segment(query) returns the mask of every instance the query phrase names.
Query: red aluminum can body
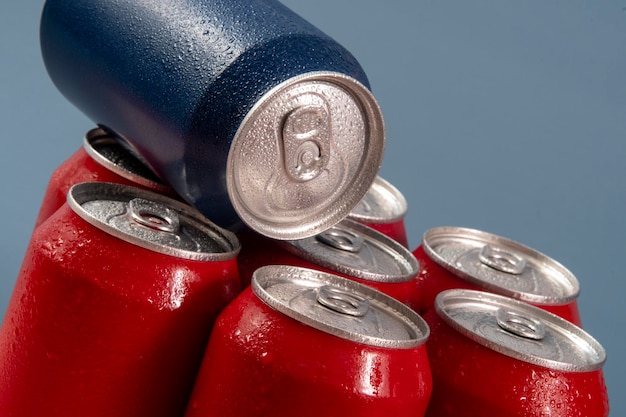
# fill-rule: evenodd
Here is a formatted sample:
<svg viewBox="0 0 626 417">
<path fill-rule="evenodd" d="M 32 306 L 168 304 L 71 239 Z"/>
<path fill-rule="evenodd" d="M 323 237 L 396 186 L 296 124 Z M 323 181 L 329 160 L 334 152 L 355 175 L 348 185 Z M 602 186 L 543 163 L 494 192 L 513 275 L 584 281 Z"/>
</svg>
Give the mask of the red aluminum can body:
<svg viewBox="0 0 626 417">
<path fill-rule="evenodd" d="M 602 371 L 598 366 L 591 370 L 568 370 L 551 368 L 550 364 L 543 366 L 513 357 L 498 351 L 498 346 L 491 348 L 474 340 L 443 319 L 435 310 L 431 309 L 423 316 L 431 330 L 427 348 L 433 376 L 433 393 L 425 416 L 432 417 L 468 417 L 501 416 L 522 417 L 535 416 L 580 417 L 606 417 L 609 413 L 608 395 Z M 515 339 L 519 336 L 508 336 Z"/>
<path fill-rule="evenodd" d="M 159 180 L 144 164 L 109 133 L 100 128 L 89 130 L 85 136 L 83 146 L 75 152 L 54 171 L 49 180 L 35 223 L 35 229 L 65 203 L 69 189 L 76 184 L 95 181 L 115 183 L 142 188 L 172 197 L 176 197 L 174 191 L 168 186 Z"/>
<path fill-rule="evenodd" d="M 424 313 L 432 307 L 436 296 L 442 291 L 455 288 L 481 290 L 516 298 L 555 314 L 579 326 L 582 324 L 576 299 L 578 295 L 578 282 L 571 272 L 551 258 L 521 244 L 484 232 L 471 229 L 442 227 L 432 229 L 426 233 L 421 245 L 412 252 L 421 266 L 417 279 L 417 291 L 419 295 L 418 312 Z M 538 284 L 533 284 L 522 292 L 508 283 L 522 281 L 526 277 L 515 278 L 515 275 L 503 273 L 481 263 L 477 257 L 472 262 L 472 270 L 468 272 L 467 266 L 449 259 L 442 260 L 437 253 L 437 249 L 429 246 L 429 235 L 449 235 L 449 241 L 475 238 L 481 241 L 490 239 L 537 257 L 536 263 L 525 266 L 534 272 L 527 274 L 538 278 Z M 482 278 L 487 274 L 509 276 L 509 281 L 490 281 Z M 546 291 L 542 291 L 541 285 L 546 285 Z"/>
<path fill-rule="evenodd" d="M 184 412 L 212 325 L 220 310 L 241 291 L 235 260 L 237 245 L 236 239 L 220 259 L 213 262 L 188 259 L 165 254 L 130 243 L 94 226 L 80 217 L 68 204 L 64 205 L 33 232 L 0 332 L 0 413 L 3 417 L 132 416 L 181 416 Z M 153 193 L 140 194 L 144 199 Z"/>
<path fill-rule="evenodd" d="M 345 220 L 337 226 L 323 233 L 331 233 L 338 227 L 345 225 L 349 227 L 359 227 L 352 230 L 363 235 L 367 234 L 372 237 L 371 241 L 380 247 L 385 248 L 381 253 L 398 253 L 394 268 L 398 265 L 398 270 L 390 271 L 389 275 L 398 274 L 401 268 L 400 274 L 392 279 L 385 279 L 385 269 L 382 262 L 372 261 L 368 258 L 360 258 L 360 252 L 346 252 L 321 243 L 317 247 L 324 249 L 314 253 L 291 244 L 298 241 L 277 241 L 265 237 L 248 229 L 242 230 L 238 235 L 242 245 L 242 249 L 238 259 L 238 267 L 244 288 L 250 284 L 251 278 L 257 268 L 268 265 L 287 265 L 313 269 L 338 275 L 371 287 L 392 297 L 413 308 L 417 308 L 417 298 L 415 278 L 419 270 L 419 265 L 411 253 L 397 242 L 392 246 L 391 239 L 368 227 L 349 220 Z M 334 254 L 342 255 L 344 252 L 348 255 L 345 259 L 341 256 L 332 259 Z M 318 238 L 316 236 L 301 241 L 311 242 Z M 379 273 L 374 274 L 367 273 L 377 268 Z M 358 263 L 351 263 L 354 259 L 358 259 Z"/>
<path fill-rule="evenodd" d="M 249 286 L 239 297 L 226 307 L 216 322 L 185 417 L 256 417 L 263 416 L 282 417 L 357 416 L 361 417 L 398 416 L 423 416 L 432 388 L 429 366 L 424 344 L 408 348 L 380 347 L 345 339 L 318 329 L 286 315 L 264 303 Z"/>
</svg>

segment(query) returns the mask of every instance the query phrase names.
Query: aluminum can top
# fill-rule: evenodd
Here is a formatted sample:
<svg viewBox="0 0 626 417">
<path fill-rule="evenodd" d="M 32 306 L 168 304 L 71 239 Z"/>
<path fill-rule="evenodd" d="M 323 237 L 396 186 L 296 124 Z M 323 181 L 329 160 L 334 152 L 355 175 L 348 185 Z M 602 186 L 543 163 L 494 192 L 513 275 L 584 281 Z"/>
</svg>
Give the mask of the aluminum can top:
<svg viewBox="0 0 626 417">
<path fill-rule="evenodd" d="M 390 183 L 379 176 L 377 176 L 365 196 L 355 208 L 351 212 L 348 217 L 354 220 L 372 224 L 391 223 L 399 221 L 405 217 L 408 210 L 408 204 L 403 194 L 395 187 Z"/>
<path fill-rule="evenodd" d="M 282 242 L 282 247 L 299 257 L 326 268 L 352 277 L 359 278 L 369 281 L 390 283 L 411 281 L 419 271 L 419 263 L 412 253 L 398 242 L 371 228 L 349 219 L 345 219 L 338 224 L 312 237 L 296 240 Z"/>
<path fill-rule="evenodd" d="M 423 249 L 432 260 L 455 275 L 480 287 L 489 290 L 534 304 L 545 305 L 555 305 L 566 304 L 575 300 L 579 293 L 579 283 L 575 276 L 565 267 L 553 259 L 535 250 L 521 244 L 499 236 L 478 230 L 458 227 L 439 227 L 428 230 L 423 237 Z"/>
<path fill-rule="evenodd" d="M 240 218 L 251 228 L 267 236 L 282 240 L 297 239 L 314 235 L 329 228 L 347 216 L 365 195 L 380 169 L 384 149 L 385 137 L 382 113 L 375 99 L 368 89 L 354 78 L 335 72 L 316 71 L 293 77 L 273 88 L 257 102 L 244 119 L 236 133 L 228 155 L 226 178 L 230 199 Z"/>
<path fill-rule="evenodd" d="M 324 332 L 347 340 L 373 346 L 398 349 L 414 348 L 425 343 L 429 335 L 428 325 L 417 313 L 393 298 L 362 284 L 331 274 L 304 268 L 278 265 L 271 265 L 257 269 L 253 275 L 251 284 L 252 290 L 256 296 L 269 306 L 291 318 Z"/>
<path fill-rule="evenodd" d="M 435 299 L 435 308 L 439 316 L 452 327 L 463 335 L 488 348 L 513 358 L 549 369 L 567 372 L 588 372 L 600 369 L 606 360 L 605 350 L 595 339 L 579 327 L 549 312 L 521 301 L 508 297 L 486 292 L 470 290 L 453 289 L 441 292 Z"/>
<path fill-rule="evenodd" d="M 137 184 L 142 185 L 156 191 L 171 191 L 171 188 L 164 183 L 148 166 L 142 159 L 120 140 L 102 128 L 95 128 L 88 131 L 83 140 L 83 147 L 86 153 L 95 161 L 112 172 Z"/>
<path fill-rule="evenodd" d="M 202 261 L 223 261 L 232 259 L 237 255 L 240 249 L 239 241 L 234 234 L 215 225 L 189 206 L 167 197 L 158 194 L 133 187 L 116 184 L 99 182 L 76 184 L 69 190 L 67 200 L 69 205 L 76 214 L 95 227 L 122 240 L 152 251 L 179 258 Z"/>
</svg>

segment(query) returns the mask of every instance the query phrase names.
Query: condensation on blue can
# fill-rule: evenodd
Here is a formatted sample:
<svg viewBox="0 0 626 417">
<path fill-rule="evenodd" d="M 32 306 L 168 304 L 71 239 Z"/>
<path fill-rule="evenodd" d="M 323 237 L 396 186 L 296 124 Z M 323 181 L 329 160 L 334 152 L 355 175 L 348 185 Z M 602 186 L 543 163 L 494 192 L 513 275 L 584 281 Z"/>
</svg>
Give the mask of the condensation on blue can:
<svg viewBox="0 0 626 417">
<path fill-rule="evenodd" d="M 43 10 L 40 32 L 42 52 L 47 71 L 60 91 L 92 120 L 123 137 L 174 190 L 213 221 L 224 227 L 234 227 L 242 221 L 259 233 L 278 239 L 295 239 L 315 235 L 340 221 L 356 206 L 372 184 L 381 165 L 385 139 L 383 117 L 361 66 L 347 50 L 276 0 L 165 0 L 156 2 L 85 0 L 47 0 Z"/>
</svg>

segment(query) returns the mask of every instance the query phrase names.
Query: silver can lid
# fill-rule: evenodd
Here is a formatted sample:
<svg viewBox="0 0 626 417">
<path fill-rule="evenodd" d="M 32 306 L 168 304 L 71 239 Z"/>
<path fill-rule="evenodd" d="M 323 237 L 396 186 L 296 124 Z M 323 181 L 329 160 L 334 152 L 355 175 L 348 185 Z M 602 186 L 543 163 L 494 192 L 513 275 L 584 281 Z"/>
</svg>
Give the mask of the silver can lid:
<svg viewBox="0 0 626 417">
<path fill-rule="evenodd" d="M 423 250 L 434 261 L 457 276 L 487 290 L 539 305 L 557 305 L 566 304 L 576 299 L 579 293 L 579 283 L 575 276 L 562 265 L 553 259 L 535 250 L 508 239 L 482 231 L 458 227 L 439 227 L 428 230 L 423 236 Z"/>
<path fill-rule="evenodd" d="M 227 188 L 232 203 L 239 216 L 251 229 L 271 238 L 285 240 L 309 237 L 329 228 L 347 216 L 367 192 L 381 166 L 385 141 L 384 124 L 381 110 L 369 90 L 353 78 L 335 72 L 310 72 L 287 80 L 266 93 L 247 114 L 235 135 L 227 160 Z"/>
<path fill-rule="evenodd" d="M 281 242 L 281 246 L 290 252 L 319 266 L 353 277 L 375 282 L 385 282 L 390 283 L 405 282 L 414 279 L 419 271 L 419 263 L 413 254 L 398 242 L 371 228 L 349 219 L 345 219 L 333 227 L 314 236 L 302 239 Z"/>
<path fill-rule="evenodd" d="M 367 193 L 355 208 L 349 214 L 348 218 L 365 223 L 378 224 L 383 224 L 396 222 L 401 220 L 405 217 L 408 210 L 408 204 L 403 194 L 394 186 L 379 176 L 377 176 Z"/>
<path fill-rule="evenodd" d="M 429 335 L 428 325 L 417 313 L 395 299 L 364 285 L 331 274 L 304 268 L 275 265 L 258 268 L 253 275 L 251 285 L 253 293 L 270 307 L 300 322 L 329 334 L 358 343 L 388 348 L 405 349 L 416 347 L 425 343 Z"/>
<path fill-rule="evenodd" d="M 598 342 L 581 328 L 553 314 L 534 306 L 508 297 L 486 292 L 469 290 L 454 289 L 441 292 L 435 299 L 435 308 L 439 316 L 455 330 L 476 342 L 490 349 L 519 360 L 554 370 L 569 372 L 587 372 L 600 369 L 606 360 L 605 350 Z"/>
<path fill-rule="evenodd" d="M 152 251 L 180 258 L 201 261 L 222 261 L 234 258 L 240 250 L 239 241 L 234 234 L 215 225 L 189 206 L 159 194 L 134 187 L 102 182 L 91 182 L 74 185 L 68 192 L 67 200 L 69 205 L 77 215 L 92 225 L 117 238 Z"/>
<path fill-rule="evenodd" d="M 151 169 L 122 142 L 103 128 L 94 128 L 85 135 L 83 142 L 83 147 L 88 155 L 99 164 L 112 172 L 137 184 L 142 185 L 156 191 L 171 192 L 171 188 L 164 183 Z"/>
</svg>

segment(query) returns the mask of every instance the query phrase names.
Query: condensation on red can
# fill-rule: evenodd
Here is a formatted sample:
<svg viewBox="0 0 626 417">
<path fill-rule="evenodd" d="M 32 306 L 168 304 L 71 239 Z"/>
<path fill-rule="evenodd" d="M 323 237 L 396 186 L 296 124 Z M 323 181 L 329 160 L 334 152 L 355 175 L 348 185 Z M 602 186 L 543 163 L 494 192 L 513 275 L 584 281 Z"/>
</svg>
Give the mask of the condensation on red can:
<svg viewBox="0 0 626 417">
<path fill-rule="evenodd" d="M 235 260 L 240 246 L 235 235 L 212 224 L 184 204 L 138 188 L 106 183 L 82 183 L 71 188 L 67 202 L 34 231 L 13 291 L 0 335 L 0 414 L 4 417 L 118 416 L 132 417 L 181 416 L 184 412 L 213 323 L 221 309 L 241 291 Z"/>
<path fill-rule="evenodd" d="M 420 266 L 411 252 L 398 242 L 369 227 L 349 219 L 345 219 L 331 228 L 312 237 L 290 241 L 277 241 L 266 238 L 249 230 L 244 231 L 238 235 L 242 243 L 242 250 L 238 260 L 238 264 L 243 287 L 248 285 L 255 270 L 262 266 L 274 264 L 298 266 L 315 269 L 339 275 L 372 287 L 414 308 L 417 304 L 416 279 Z"/>
<path fill-rule="evenodd" d="M 284 266 L 267 266 L 256 271 L 250 286 L 224 310 L 216 322 L 185 417 L 253 417 L 257 416 L 290 417 L 348 416 L 375 417 L 386 415 L 398 417 L 423 415 L 432 389 L 429 365 L 424 343 L 428 336 L 428 328 L 421 317 L 401 303 L 373 289 L 338 276 L 308 269 Z"/>
<path fill-rule="evenodd" d="M 437 294 L 446 289 L 459 288 L 483 290 L 507 296 L 524 301 L 560 316 L 580 327 L 581 319 L 576 300 L 580 290 L 579 282 L 572 272 L 552 258 L 517 242 L 486 232 L 473 229 L 457 227 L 437 227 L 429 230 L 423 236 L 422 244 L 412 252 L 421 265 L 417 281 L 418 291 L 421 301 L 418 310 L 423 313 L 431 307 Z"/>
<path fill-rule="evenodd" d="M 377 176 L 366 194 L 360 202 L 351 212 L 348 216 L 348 218 L 368 226 L 395 240 L 407 248 L 409 248 L 409 244 L 404 219 L 408 210 L 408 204 L 403 194 L 395 187 L 390 183 L 379 176 Z"/>
<path fill-rule="evenodd" d="M 609 412 L 608 396 L 602 369 L 606 356 L 603 347 L 581 328 L 547 311 L 508 297 L 480 291 L 455 289 L 444 291 L 437 296 L 435 307 L 423 316 L 432 329 L 427 348 L 432 370 L 434 390 L 426 415 L 430 417 L 527 416 L 586 417 L 607 417 Z"/>
<path fill-rule="evenodd" d="M 35 228 L 49 217 L 64 204 L 69 190 L 73 185 L 85 182 L 108 182 L 139 187 L 172 197 L 176 197 L 175 192 L 158 178 L 144 162 L 125 145 L 123 141 L 101 128 L 94 128 L 87 132 L 83 141 L 83 145 L 54 171 L 49 180 L 35 224 Z"/>
</svg>

